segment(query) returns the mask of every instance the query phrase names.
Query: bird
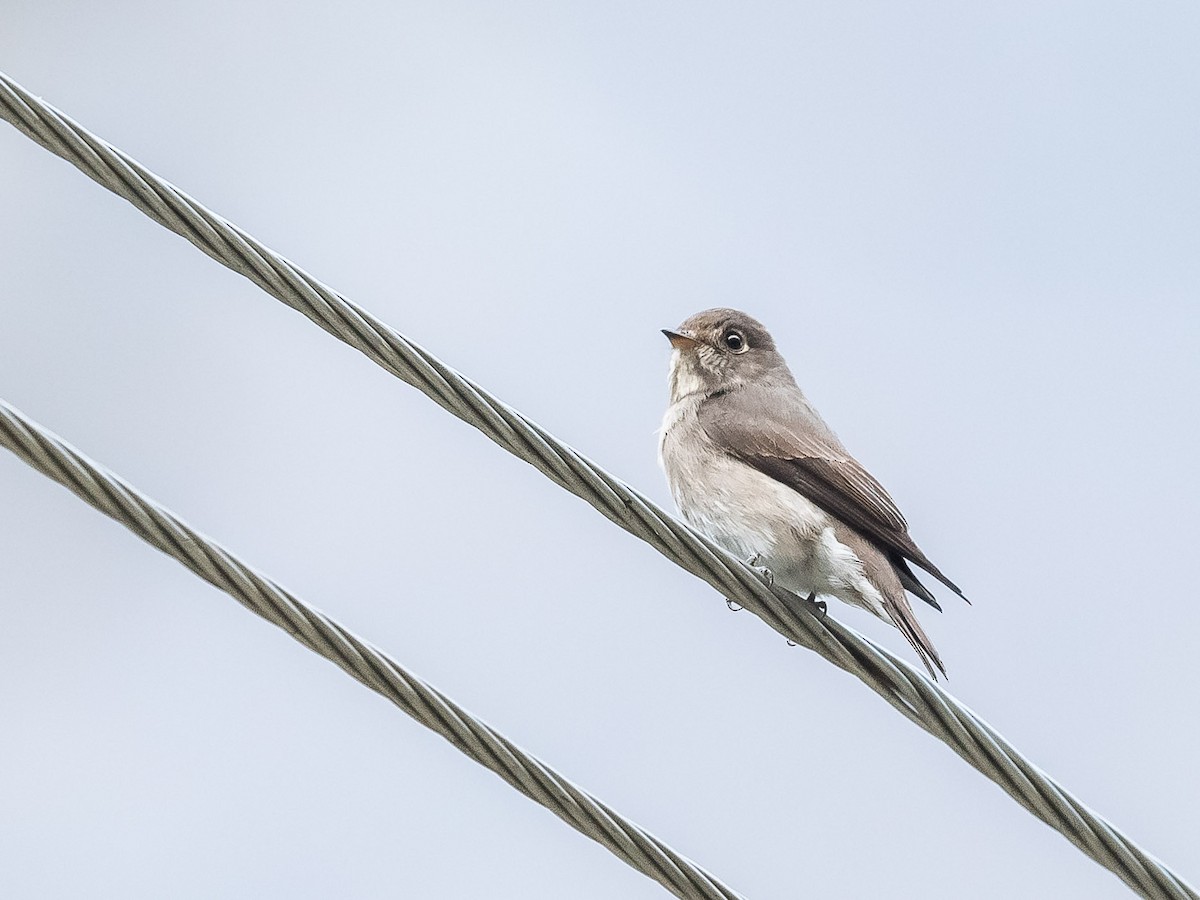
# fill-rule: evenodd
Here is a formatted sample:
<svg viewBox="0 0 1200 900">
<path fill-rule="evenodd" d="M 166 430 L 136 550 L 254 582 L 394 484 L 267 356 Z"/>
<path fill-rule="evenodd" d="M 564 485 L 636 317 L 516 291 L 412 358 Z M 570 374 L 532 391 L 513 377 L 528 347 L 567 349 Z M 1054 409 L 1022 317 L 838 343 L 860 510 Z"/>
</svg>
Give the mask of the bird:
<svg viewBox="0 0 1200 900">
<path fill-rule="evenodd" d="M 669 373 L 669 402 L 660 432 L 659 457 L 674 501 L 687 522 L 727 551 L 763 571 L 769 582 L 808 600 L 829 596 L 863 609 L 896 626 L 934 679 L 947 671 L 911 607 L 906 591 L 942 611 L 933 593 L 917 579 L 913 564 L 966 600 L 962 591 L 925 555 L 909 534 L 907 521 L 887 491 L 849 452 L 807 399 L 764 325 L 743 311 L 717 307 L 694 314 L 673 330 L 662 330 L 672 345 Z"/>
</svg>

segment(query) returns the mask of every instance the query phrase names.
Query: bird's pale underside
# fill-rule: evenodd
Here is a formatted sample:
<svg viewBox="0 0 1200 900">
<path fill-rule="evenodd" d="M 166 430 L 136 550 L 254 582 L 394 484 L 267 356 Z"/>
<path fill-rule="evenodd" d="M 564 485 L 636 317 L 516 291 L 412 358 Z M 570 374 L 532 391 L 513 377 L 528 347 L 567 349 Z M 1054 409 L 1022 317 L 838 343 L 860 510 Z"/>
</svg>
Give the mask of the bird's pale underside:
<svg viewBox="0 0 1200 900">
<path fill-rule="evenodd" d="M 884 488 L 852 457 L 801 392 L 767 330 L 751 316 L 733 309 L 714 309 L 695 314 L 667 335 L 673 346 L 670 371 L 670 401 L 661 430 L 660 459 L 679 510 L 690 523 L 733 554 L 768 568 L 776 584 L 803 597 L 830 596 L 863 608 L 896 625 L 932 674 L 946 669 L 913 612 L 905 590 L 940 610 L 934 595 L 918 581 L 910 563 L 926 571 L 962 597 L 962 592 L 928 559 L 911 538 L 904 517 Z"/>
</svg>

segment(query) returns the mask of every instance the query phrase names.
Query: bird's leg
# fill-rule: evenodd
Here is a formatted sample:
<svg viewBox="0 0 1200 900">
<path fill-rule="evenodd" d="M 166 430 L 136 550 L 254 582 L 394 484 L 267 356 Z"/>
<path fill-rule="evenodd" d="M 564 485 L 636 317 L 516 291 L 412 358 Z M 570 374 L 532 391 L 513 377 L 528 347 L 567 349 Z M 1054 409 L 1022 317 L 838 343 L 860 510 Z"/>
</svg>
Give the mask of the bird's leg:
<svg viewBox="0 0 1200 900">
<path fill-rule="evenodd" d="M 774 586 L 774 576 L 771 570 L 767 567 L 759 564 L 763 561 L 761 554 L 756 552 L 746 561 L 748 565 L 756 571 L 764 580 L 769 588 Z"/>
<path fill-rule="evenodd" d="M 761 564 L 763 559 L 760 553 L 756 552 L 745 562 L 763 578 L 768 588 L 775 589 L 775 580 L 772 571 L 767 567 Z M 827 603 L 816 600 L 817 594 L 814 590 L 805 599 L 807 603 L 811 605 L 820 617 L 824 617 L 827 613 Z M 726 604 L 736 612 L 742 608 L 728 599 Z"/>
<path fill-rule="evenodd" d="M 761 565 L 762 559 L 761 554 L 756 552 L 751 557 L 746 560 L 746 564 L 755 570 L 764 581 L 768 587 L 773 589 L 774 585 L 774 576 L 770 569 Z M 726 602 L 729 609 L 734 612 L 741 611 L 743 607 L 727 597 Z"/>
<path fill-rule="evenodd" d="M 827 614 L 827 604 L 823 601 L 816 601 L 817 594 L 814 590 L 803 600 L 812 607 L 815 615 L 819 618 L 824 618 Z M 785 639 L 789 647 L 793 647 L 797 644 L 789 639 Z M 800 595 L 793 595 L 798 597 Z"/>
<path fill-rule="evenodd" d="M 768 567 L 761 565 L 762 559 L 762 555 L 756 552 L 746 560 L 746 564 L 752 568 L 764 581 L 769 589 L 774 589 L 774 576 L 772 572 Z M 727 598 L 726 601 L 727 605 L 731 611 L 739 611 L 744 608 L 734 601 Z"/>
</svg>

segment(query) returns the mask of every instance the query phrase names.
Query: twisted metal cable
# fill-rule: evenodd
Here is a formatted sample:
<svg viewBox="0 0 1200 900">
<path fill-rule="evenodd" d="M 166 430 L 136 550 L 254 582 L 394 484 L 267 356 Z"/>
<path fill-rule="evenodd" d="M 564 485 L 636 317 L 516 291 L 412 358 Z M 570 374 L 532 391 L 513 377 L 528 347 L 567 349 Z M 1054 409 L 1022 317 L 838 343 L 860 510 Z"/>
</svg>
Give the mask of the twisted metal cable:
<svg viewBox="0 0 1200 900">
<path fill-rule="evenodd" d="M 1144 897 L 1200 900 L 1200 894 L 1022 756 L 996 730 L 906 662 L 831 617 L 822 617 L 765 583 L 756 572 L 616 478 L 376 318 L 286 260 L 0 73 L 0 115 L 37 143 L 75 165 L 94 180 L 258 286 L 429 397 L 659 551 L 759 617 L 790 640 L 812 650 L 863 681 L 902 714 L 938 738 L 1032 813 Z"/>
<path fill-rule="evenodd" d="M 742 895 L 535 758 L 378 650 L 182 522 L 179 518 L 0 399 L 0 443 L 38 471 L 65 486 L 95 508 L 126 526 L 143 540 L 172 557 L 264 619 L 281 628 L 306 647 L 328 659 L 425 726 L 439 734 L 467 756 L 496 773 L 510 785 L 684 900 L 740 900 Z"/>
</svg>

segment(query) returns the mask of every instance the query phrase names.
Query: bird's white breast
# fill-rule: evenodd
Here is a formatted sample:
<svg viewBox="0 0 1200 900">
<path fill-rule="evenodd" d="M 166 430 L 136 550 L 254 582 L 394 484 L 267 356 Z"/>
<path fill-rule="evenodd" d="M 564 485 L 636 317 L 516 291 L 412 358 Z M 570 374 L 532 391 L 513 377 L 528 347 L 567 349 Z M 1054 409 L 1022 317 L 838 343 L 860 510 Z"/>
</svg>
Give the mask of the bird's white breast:
<svg viewBox="0 0 1200 900">
<path fill-rule="evenodd" d="M 698 419 L 697 410 L 703 396 L 696 394 L 673 403 L 665 414 L 660 442 L 660 458 L 673 496 L 682 514 L 692 525 L 739 558 L 748 559 L 758 553 L 777 576 L 785 576 L 801 562 L 802 546 L 814 540 L 828 523 L 825 513 L 796 491 L 728 455 L 712 444 Z"/>
<path fill-rule="evenodd" d="M 757 555 L 780 585 L 801 595 L 831 595 L 882 615 L 882 599 L 865 578 L 858 556 L 837 540 L 827 514 L 797 491 L 729 455 L 713 444 L 698 419 L 698 408 L 704 397 L 698 393 L 680 399 L 668 406 L 660 435 L 659 458 L 678 508 L 691 525 L 740 559 L 748 560 Z"/>
</svg>

